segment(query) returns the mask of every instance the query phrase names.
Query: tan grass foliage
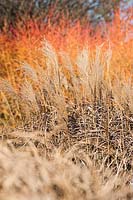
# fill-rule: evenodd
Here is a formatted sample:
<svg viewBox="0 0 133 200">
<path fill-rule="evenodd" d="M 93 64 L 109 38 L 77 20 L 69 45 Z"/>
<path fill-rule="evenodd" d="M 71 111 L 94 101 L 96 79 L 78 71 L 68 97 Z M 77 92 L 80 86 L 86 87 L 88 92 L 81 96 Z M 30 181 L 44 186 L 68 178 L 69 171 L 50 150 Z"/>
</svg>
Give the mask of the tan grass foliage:
<svg viewBox="0 0 133 200">
<path fill-rule="evenodd" d="M 0 199 L 4 200 L 31 199 L 37 200 L 42 199 L 50 200 L 59 199 L 69 200 L 74 199 L 91 199 L 96 200 L 100 199 L 125 200 L 133 199 L 133 191 L 131 182 L 132 178 L 133 168 L 132 158 L 133 152 L 133 91 L 132 73 L 127 80 L 125 76 L 121 77 L 119 73 L 115 74 L 111 69 L 112 50 L 109 48 L 106 52 L 102 50 L 103 45 L 96 47 L 95 54 L 86 48 L 82 49 L 73 60 L 70 55 L 64 52 L 56 52 L 49 42 L 44 41 L 42 62 L 45 66 L 39 65 L 35 68 L 27 64 L 19 68 L 24 77 L 15 88 L 13 81 L 0 79 L 0 92 L 8 108 L 8 118 L 0 121 L 1 126 L 0 135 Z"/>
<path fill-rule="evenodd" d="M 28 149 L 24 151 L 19 151 L 13 148 L 11 144 L 8 141 L 8 147 L 4 145 L 0 146 L 0 188 L 0 200 L 13 200 L 22 199 L 24 200 L 29 199 L 33 199 L 37 200 L 42 199 L 53 200 L 58 199 L 71 200 L 75 199 L 100 200 L 133 199 L 133 189 L 127 182 L 129 177 L 125 176 L 120 176 L 119 173 L 114 176 L 109 169 L 104 169 L 101 165 L 101 169 L 97 169 L 93 164 L 89 158 L 82 152 L 78 152 L 72 149 L 69 151 L 61 153 L 60 149 L 56 150 L 56 148 L 49 156 L 48 160 L 44 154 L 40 155 L 38 154 L 38 150 L 34 145 L 30 143 Z"/>
</svg>

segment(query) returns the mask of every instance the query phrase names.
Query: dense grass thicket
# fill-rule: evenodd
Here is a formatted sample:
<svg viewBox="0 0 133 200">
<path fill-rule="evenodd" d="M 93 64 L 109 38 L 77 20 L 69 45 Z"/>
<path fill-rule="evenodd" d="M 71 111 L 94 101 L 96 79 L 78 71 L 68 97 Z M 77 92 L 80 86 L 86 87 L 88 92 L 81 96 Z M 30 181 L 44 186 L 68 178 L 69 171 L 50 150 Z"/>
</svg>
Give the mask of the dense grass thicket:
<svg viewBox="0 0 133 200">
<path fill-rule="evenodd" d="M 58 24 L 51 24 L 50 21 L 46 24 L 36 22 L 36 20 L 30 20 L 23 24 L 19 22 L 16 29 L 12 27 L 8 33 L 5 28 L 0 34 L 0 147 L 0 199 L 4 200 L 27 199 L 31 198 L 36 200 L 43 199 L 51 200 L 58 199 L 90 199 L 129 200 L 133 199 L 133 98 L 133 59 L 132 10 L 129 10 L 129 17 L 126 19 L 120 19 L 119 11 L 115 16 L 114 21 L 108 24 L 101 23 L 94 31 L 88 24 L 80 24 L 80 22 L 71 23 L 63 17 Z"/>
</svg>

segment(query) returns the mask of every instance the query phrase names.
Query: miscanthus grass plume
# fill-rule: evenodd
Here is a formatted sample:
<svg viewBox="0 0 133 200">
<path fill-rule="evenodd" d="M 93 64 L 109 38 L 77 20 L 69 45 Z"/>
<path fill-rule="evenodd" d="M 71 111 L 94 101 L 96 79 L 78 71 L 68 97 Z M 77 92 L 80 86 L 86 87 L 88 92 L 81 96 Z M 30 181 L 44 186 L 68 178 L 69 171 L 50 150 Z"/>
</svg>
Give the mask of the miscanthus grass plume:
<svg viewBox="0 0 133 200">
<path fill-rule="evenodd" d="M 0 106 L 1 110 L 0 117 L 0 171 L 1 175 L 0 182 L 0 199 L 7 199 L 61 199 L 133 199 L 132 177 L 133 179 L 133 165 L 132 161 L 133 155 L 133 75 L 132 67 L 133 43 L 133 38 L 126 39 L 130 28 L 130 24 L 125 27 L 125 23 L 116 16 L 115 20 L 107 28 L 106 33 L 101 31 L 93 33 L 93 38 L 90 29 L 82 26 L 78 23 L 69 27 L 65 21 L 61 21 L 59 26 L 48 24 L 46 28 L 39 29 L 35 23 L 31 22 L 27 22 L 26 29 L 20 27 L 12 32 L 12 36 L 0 34 L 1 48 L 1 66 L 0 93 Z"/>
</svg>

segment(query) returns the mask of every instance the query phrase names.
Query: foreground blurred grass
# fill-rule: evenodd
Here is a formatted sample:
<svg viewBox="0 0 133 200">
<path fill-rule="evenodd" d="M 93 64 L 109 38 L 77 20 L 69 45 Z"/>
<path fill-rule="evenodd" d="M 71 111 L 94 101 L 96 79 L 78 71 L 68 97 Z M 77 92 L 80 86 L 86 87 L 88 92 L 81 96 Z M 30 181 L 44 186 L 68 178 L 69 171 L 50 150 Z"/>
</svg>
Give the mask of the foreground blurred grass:
<svg viewBox="0 0 133 200">
<path fill-rule="evenodd" d="M 38 147 L 36 147 L 31 143 L 29 143 L 29 147 L 24 146 L 17 150 L 8 141 L 8 148 L 1 146 L 0 149 L 0 169 L 1 167 L 0 174 L 1 176 L 0 181 L 1 187 L 0 198 L 3 200 L 15 200 L 19 198 L 22 199 L 27 199 L 31 198 L 36 200 L 43 199 L 62 199 L 69 200 L 77 198 L 78 199 L 107 199 L 111 200 L 118 199 L 132 199 L 133 192 L 132 188 L 129 184 L 130 176 L 126 175 L 122 176 L 119 174 L 121 171 L 121 167 L 119 166 L 118 174 L 114 175 L 110 169 L 104 167 L 104 163 L 98 169 L 90 159 L 83 153 L 83 148 L 77 149 L 76 144 L 73 148 L 66 152 L 61 152 L 61 148 L 57 150 L 58 149 L 53 149 L 52 153 L 47 154 L 47 160 L 45 154 L 39 155 L 38 151 Z"/>
</svg>

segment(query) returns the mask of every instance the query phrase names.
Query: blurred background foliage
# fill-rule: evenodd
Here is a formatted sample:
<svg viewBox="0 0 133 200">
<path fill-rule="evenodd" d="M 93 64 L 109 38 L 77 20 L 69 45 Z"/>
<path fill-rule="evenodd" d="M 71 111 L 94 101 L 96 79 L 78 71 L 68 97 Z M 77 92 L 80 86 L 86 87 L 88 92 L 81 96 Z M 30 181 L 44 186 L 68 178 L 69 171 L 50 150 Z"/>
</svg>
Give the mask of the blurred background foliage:
<svg viewBox="0 0 133 200">
<path fill-rule="evenodd" d="M 61 17 L 65 16 L 66 17 L 70 18 L 74 22 L 78 20 L 82 22 L 84 22 L 89 21 L 92 25 L 96 25 L 101 21 L 110 21 L 113 19 L 114 13 L 119 7 L 123 7 L 129 3 L 127 2 L 131 2 L 133 0 L 4 0 L 0 0 L 0 28 L 1 30 L 6 27 L 8 29 L 12 26 L 16 26 L 17 22 L 22 21 L 24 22 L 25 20 L 30 19 L 34 19 L 44 21 L 46 24 L 50 19 L 52 23 L 58 23 Z"/>
</svg>

